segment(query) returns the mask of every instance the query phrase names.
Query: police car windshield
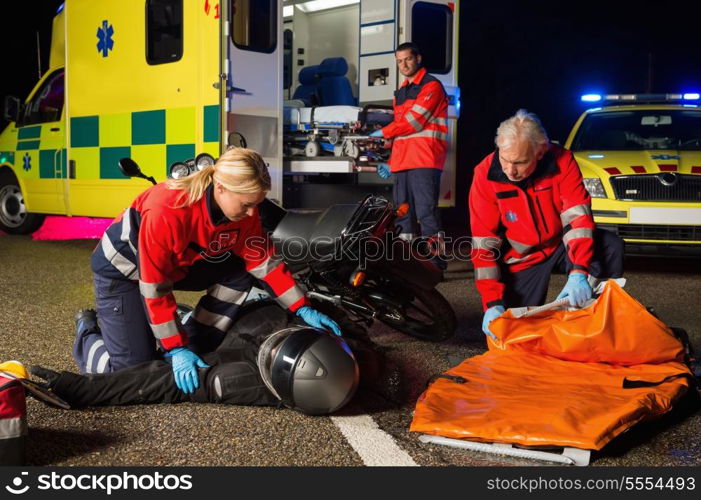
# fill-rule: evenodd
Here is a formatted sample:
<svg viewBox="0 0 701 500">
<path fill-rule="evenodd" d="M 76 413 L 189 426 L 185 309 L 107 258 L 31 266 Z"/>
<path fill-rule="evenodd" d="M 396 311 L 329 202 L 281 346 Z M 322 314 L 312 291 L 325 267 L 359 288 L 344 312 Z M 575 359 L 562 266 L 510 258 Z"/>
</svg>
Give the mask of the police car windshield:
<svg viewBox="0 0 701 500">
<path fill-rule="evenodd" d="M 662 109 L 658 110 L 638 110 L 592 113 L 587 116 L 578 130 L 571 147 L 572 151 L 625 151 L 648 150 L 701 150 L 701 110 L 677 110 Z"/>
</svg>

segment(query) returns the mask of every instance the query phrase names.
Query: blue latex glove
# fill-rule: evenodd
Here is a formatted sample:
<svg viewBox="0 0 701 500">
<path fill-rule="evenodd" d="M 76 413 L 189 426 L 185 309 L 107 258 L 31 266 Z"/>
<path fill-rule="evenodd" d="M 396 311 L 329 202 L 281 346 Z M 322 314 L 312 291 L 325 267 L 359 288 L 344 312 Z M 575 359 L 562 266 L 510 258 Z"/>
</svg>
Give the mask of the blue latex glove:
<svg viewBox="0 0 701 500">
<path fill-rule="evenodd" d="M 303 306 L 297 310 L 297 315 L 305 322 L 312 327 L 322 329 L 330 329 L 335 334 L 342 337 L 342 333 L 338 324 L 326 315 L 308 306 Z"/>
<path fill-rule="evenodd" d="M 369 137 L 384 137 L 382 131 L 382 129 L 378 129 L 369 134 Z"/>
<path fill-rule="evenodd" d="M 568 297 L 571 306 L 582 307 L 586 301 L 592 297 L 592 289 L 585 274 L 577 272 L 572 272 L 569 276 L 567 281 L 562 291 L 557 297 L 557 299 Z"/>
<path fill-rule="evenodd" d="M 199 381 L 197 368 L 210 368 L 197 354 L 183 347 L 177 347 L 166 353 L 166 357 L 171 357 L 172 369 L 177 387 L 186 394 L 191 394 L 199 387 Z"/>
<path fill-rule="evenodd" d="M 388 179 L 391 175 L 390 166 L 386 163 L 379 163 L 377 167 L 377 172 L 380 177 L 384 179 Z"/>
<path fill-rule="evenodd" d="M 501 305 L 497 305 L 489 308 L 485 311 L 482 325 L 482 329 L 485 334 L 490 336 L 493 340 L 499 340 L 489 329 L 489 324 L 495 319 L 505 312 L 505 308 Z"/>
</svg>

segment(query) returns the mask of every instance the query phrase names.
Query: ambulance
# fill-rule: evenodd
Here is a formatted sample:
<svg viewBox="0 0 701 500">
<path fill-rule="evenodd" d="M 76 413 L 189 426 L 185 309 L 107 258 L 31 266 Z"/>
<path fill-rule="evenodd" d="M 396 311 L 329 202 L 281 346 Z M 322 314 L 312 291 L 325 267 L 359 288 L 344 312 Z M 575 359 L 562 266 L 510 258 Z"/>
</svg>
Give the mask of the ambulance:
<svg viewBox="0 0 701 500">
<path fill-rule="evenodd" d="M 391 181 L 380 179 L 368 158 L 350 154 L 339 142 L 339 131 L 353 132 L 352 119 L 328 129 L 321 150 L 303 147 L 314 155 L 300 156 L 284 146 L 290 110 L 296 110 L 295 133 L 302 127 L 309 129 L 309 144 L 319 135 L 319 123 L 302 121 L 302 116 L 323 116 L 327 109 L 366 110 L 369 105 L 391 108 L 393 94 L 403 80 L 395 65 L 394 48 L 405 41 L 414 41 L 422 48 L 424 66 L 443 83 L 449 97 L 449 138 L 451 145 L 442 180 L 440 205 L 454 206 L 456 124 L 460 105 L 457 83 L 458 2 L 439 0 L 111 0 L 65 0 L 53 20 L 49 68 L 24 101 L 11 96 L 4 99 L 4 117 L 11 122 L 0 135 L 0 229 L 10 233 L 30 233 L 40 226 L 46 213 L 73 216 L 114 217 L 150 184 L 142 179 L 127 179 L 118 168 L 118 159 L 131 156 L 146 174 L 165 181 L 173 164 L 207 153 L 216 157 L 228 147 L 244 145 L 260 152 L 269 166 L 273 188 L 269 196 L 288 208 L 322 208 L 333 203 L 358 201 L 365 193 L 391 195 Z M 323 99 L 313 102 L 309 97 L 324 87 Z M 352 145 L 352 135 L 342 139 Z"/>
</svg>

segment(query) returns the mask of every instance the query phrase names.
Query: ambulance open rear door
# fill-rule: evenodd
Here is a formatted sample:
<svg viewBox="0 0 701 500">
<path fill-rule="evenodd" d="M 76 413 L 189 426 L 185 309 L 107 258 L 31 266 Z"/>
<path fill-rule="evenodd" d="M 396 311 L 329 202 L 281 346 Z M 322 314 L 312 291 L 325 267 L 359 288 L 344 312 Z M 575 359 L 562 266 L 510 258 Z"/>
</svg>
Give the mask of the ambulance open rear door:
<svg viewBox="0 0 701 500">
<path fill-rule="evenodd" d="M 269 198 L 282 201 L 282 119 L 283 99 L 282 64 L 283 42 L 281 37 L 282 29 L 282 3 L 275 0 L 222 0 L 221 4 L 224 23 L 223 64 L 223 72 L 226 76 L 226 86 L 222 91 L 224 105 L 222 142 L 224 147 L 231 145 L 240 145 L 243 136 L 247 147 L 259 152 L 269 166 L 272 184 Z"/>
</svg>

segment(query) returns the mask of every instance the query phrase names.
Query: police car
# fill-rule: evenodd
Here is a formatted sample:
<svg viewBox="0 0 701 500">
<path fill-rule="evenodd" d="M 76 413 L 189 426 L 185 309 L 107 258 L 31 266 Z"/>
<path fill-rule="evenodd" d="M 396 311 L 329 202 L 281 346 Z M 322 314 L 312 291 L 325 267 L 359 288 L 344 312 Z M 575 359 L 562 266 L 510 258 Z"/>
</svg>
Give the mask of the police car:
<svg viewBox="0 0 701 500">
<path fill-rule="evenodd" d="M 615 232 L 627 242 L 627 249 L 645 253 L 663 250 L 691 250 L 696 254 L 701 247 L 701 96 L 697 93 L 680 94 L 639 94 L 607 95 L 588 94 L 582 97 L 582 101 L 598 103 L 602 106 L 584 111 L 570 133 L 565 146 L 573 152 L 582 172 L 585 186 L 592 197 L 592 209 L 597 226 Z"/>
</svg>

